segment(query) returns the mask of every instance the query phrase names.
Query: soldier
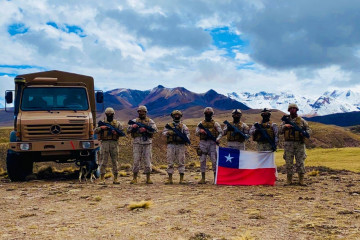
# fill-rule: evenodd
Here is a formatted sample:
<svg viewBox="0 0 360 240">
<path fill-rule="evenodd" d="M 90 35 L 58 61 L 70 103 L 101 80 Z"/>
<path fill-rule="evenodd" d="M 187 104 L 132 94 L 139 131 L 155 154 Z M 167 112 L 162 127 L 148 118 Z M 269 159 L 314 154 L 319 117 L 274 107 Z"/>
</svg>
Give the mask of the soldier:
<svg viewBox="0 0 360 240">
<path fill-rule="evenodd" d="M 219 123 L 215 122 L 212 118 L 214 113 L 213 109 L 210 107 L 205 107 L 204 112 L 205 120 L 201 121 L 198 125 L 196 129 L 196 136 L 200 136 L 200 141 L 199 145 L 198 154 L 200 157 L 200 162 L 201 166 L 200 167 L 202 177 L 198 184 L 205 184 L 206 160 L 206 156 L 209 155 L 212 163 L 212 167 L 214 174 L 214 178 L 216 174 L 216 160 L 217 154 L 216 149 L 216 145 L 219 144 L 220 139 L 223 135 L 223 132 Z M 198 126 L 202 124 L 214 138 L 212 141 L 211 137 L 204 129 Z"/>
<path fill-rule="evenodd" d="M 164 184 L 173 184 L 173 178 L 172 178 L 174 171 L 174 161 L 178 161 L 179 167 L 178 165 L 178 170 L 180 175 L 180 179 L 179 183 L 184 184 L 185 160 L 185 153 L 186 149 L 185 146 L 186 142 L 173 131 L 165 127 L 163 131 L 163 135 L 167 137 L 167 156 L 168 166 L 167 171 L 168 175 L 168 179 Z M 190 134 L 188 128 L 181 120 L 182 112 L 178 110 L 174 110 L 171 114 L 172 119 L 173 117 L 173 122 L 168 124 L 170 127 L 178 129 L 178 131 L 184 135 L 190 140 Z"/>
<path fill-rule="evenodd" d="M 304 186 L 304 176 L 305 172 L 304 161 L 306 158 L 306 153 L 305 148 L 304 137 L 302 133 L 296 130 L 289 124 L 282 122 L 280 129 L 280 133 L 284 135 L 285 140 L 284 147 L 284 153 L 283 157 L 286 161 L 287 181 L 287 185 L 292 185 L 293 169 L 293 162 L 294 156 L 296 161 L 296 171 L 299 177 L 299 185 Z M 297 115 L 297 111 L 300 110 L 296 104 L 289 104 L 288 109 L 290 113 L 289 120 L 291 121 L 301 128 L 309 134 L 311 133 L 307 122 L 302 118 Z"/>
<path fill-rule="evenodd" d="M 103 126 L 95 128 L 94 132 L 98 134 L 102 144 L 100 151 L 100 176 L 101 184 L 105 184 L 105 176 L 108 159 L 108 156 L 110 156 L 112 163 L 113 180 L 113 184 L 119 184 L 118 175 L 118 153 L 119 149 L 118 146 L 118 142 L 119 136 L 114 129 L 110 134 L 107 126 Z M 114 119 L 115 110 L 109 106 L 105 111 L 106 118 L 104 122 L 109 124 L 115 128 L 120 130 L 124 130 L 120 122 Z"/>
<path fill-rule="evenodd" d="M 261 117 L 263 118 L 260 124 L 259 124 L 265 131 L 272 142 L 273 142 L 274 146 L 277 146 L 278 142 L 278 129 L 277 124 L 270 121 L 271 114 L 271 110 L 264 108 L 261 112 Z M 266 137 L 262 136 L 261 132 L 260 131 L 256 129 L 255 124 L 258 124 L 256 123 L 255 123 L 250 130 L 250 135 L 254 136 L 253 137 L 253 140 L 257 142 L 257 150 L 260 151 L 275 151 L 272 146 L 266 138 Z"/>
<path fill-rule="evenodd" d="M 157 132 L 157 128 L 155 122 L 151 119 L 147 117 L 147 110 L 146 106 L 139 106 L 137 111 L 138 113 L 138 118 L 132 120 L 135 124 L 129 124 L 128 129 L 127 127 L 127 132 L 130 133 L 133 139 L 133 155 L 134 159 L 133 166 L 133 179 L 129 184 L 136 184 L 141 161 L 145 161 L 145 167 L 144 172 L 146 175 L 146 184 L 153 184 L 150 178 L 150 174 L 152 170 L 151 166 L 152 154 L 152 142 L 153 134 Z"/>
<path fill-rule="evenodd" d="M 246 139 L 239 133 L 237 133 L 233 134 L 234 130 L 227 127 L 229 126 L 225 125 L 223 131 L 224 131 L 224 135 L 227 135 L 227 141 L 228 139 L 227 147 L 236 149 L 241 150 L 245 150 L 245 143 L 244 143 Z M 240 109 L 236 109 L 232 111 L 233 122 L 229 123 L 245 134 L 245 136 L 248 136 L 249 132 L 249 126 L 241 121 L 240 121 L 242 114 L 241 110 Z"/>
</svg>

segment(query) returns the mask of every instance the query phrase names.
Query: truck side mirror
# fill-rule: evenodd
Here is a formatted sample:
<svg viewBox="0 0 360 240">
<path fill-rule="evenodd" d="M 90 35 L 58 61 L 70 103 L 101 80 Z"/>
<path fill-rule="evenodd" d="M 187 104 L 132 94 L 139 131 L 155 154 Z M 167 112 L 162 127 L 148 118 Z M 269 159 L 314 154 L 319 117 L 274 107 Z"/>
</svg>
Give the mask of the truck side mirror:
<svg viewBox="0 0 360 240">
<path fill-rule="evenodd" d="M 99 103 L 103 103 L 104 101 L 104 96 L 102 91 L 98 91 L 97 93 L 96 91 L 96 102 Z"/>
<path fill-rule="evenodd" d="M 6 91 L 5 96 L 6 103 L 9 104 L 13 103 L 13 92 L 11 91 Z"/>
</svg>

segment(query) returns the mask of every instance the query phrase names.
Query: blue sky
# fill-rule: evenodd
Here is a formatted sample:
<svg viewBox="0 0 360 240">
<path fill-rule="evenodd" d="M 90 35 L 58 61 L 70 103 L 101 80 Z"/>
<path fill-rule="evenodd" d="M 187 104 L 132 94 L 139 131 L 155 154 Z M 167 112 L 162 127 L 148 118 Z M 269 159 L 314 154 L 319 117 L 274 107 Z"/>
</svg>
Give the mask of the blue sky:
<svg viewBox="0 0 360 240">
<path fill-rule="evenodd" d="M 19 74 L 50 70 L 61 70 L 94 76 L 96 83 L 96 88 L 106 90 L 117 88 L 150 89 L 160 84 L 169 87 L 181 86 L 196 92 L 204 92 L 212 88 L 221 93 L 238 92 L 257 92 L 261 91 L 276 92 L 285 91 L 308 95 L 318 95 L 328 90 L 337 89 L 351 89 L 360 91 L 359 75 L 360 41 L 360 3 L 354 0 L 332 1 L 318 0 L 315 6 L 312 1 L 258 0 L 230 1 L 151 0 L 147 1 L 135 0 L 104 2 L 98 1 L 20 1 L 0 1 L 0 91 L 13 88 L 13 77 Z"/>
</svg>

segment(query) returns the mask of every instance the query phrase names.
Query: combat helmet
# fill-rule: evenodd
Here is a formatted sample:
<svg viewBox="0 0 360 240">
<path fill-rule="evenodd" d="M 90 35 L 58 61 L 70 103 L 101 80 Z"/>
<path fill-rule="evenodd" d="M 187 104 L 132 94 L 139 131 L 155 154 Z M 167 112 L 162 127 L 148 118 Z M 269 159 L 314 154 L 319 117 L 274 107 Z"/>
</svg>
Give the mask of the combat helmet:
<svg viewBox="0 0 360 240">
<path fill-rule="evenodd" d="M 239 109 L 235 109 L 232 111 L 232 115 L 237 114 L 242 114 L 241 110 Z"/>
<path fill-rule="evenodd" d="M 292 103 L 290 103 L 288 107 L 288 112 L 290 109 L 291 108 L 296 108 L 298 111 L 299 109 L 297 105 L 298 104 Z"/>
<path fill-rule="evenodd" d="M 214 111 L 212 107 L 206 107 L 203 112 L 204 114 L 208 112 L 212 113 L 213 115 L 214 113 Z"/>
<path fill-rule="evenodd" d="M 140 105 L 137 110 L 139 113 L 139 111 L 143 111 L 147 112 L 147 110 L 146 106 L 142 105 Z"/>
<path fill-rule="evenodd" d="M 261 111 L 261 115 L 268 114 L 272 115 L 271 114 L 271 110 L 267 108 L 265 108 Z"/>
<path fill-rule="evenodd" d="M 172 116 L 170 117 L 174 117 L 175 114 L 179 114 L 181 118 L 183 116 L 182 112 L 179 110 L 173 110 L 170 115 Z"/>
<path fill-rule="evenodd" d="M 106 115 L 115 114 L 115 112 L 113 108 L 111 107 L 109 107 L 105 109 L 105 113 Z"/>
</svg>

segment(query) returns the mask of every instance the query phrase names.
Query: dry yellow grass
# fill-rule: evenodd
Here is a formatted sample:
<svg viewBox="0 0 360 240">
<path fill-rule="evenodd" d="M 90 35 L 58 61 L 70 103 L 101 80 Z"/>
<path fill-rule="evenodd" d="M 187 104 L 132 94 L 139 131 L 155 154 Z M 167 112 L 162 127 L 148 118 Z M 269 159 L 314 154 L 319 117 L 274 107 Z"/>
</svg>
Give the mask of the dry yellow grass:
<svg viewBox="0 0 360 240">
<path fill-rule="evenodd" d="M 95 198 L 94 196 L 94 201 L 98 202 L 102 200 L 102 197 L 98 196 L 96 196 Z"/>
<path fill-rule="evenodd" d="M 153 204 L 153 202 L 151 201 L 142 201 L 138 202 L 131 202 L 128 206 L 129 209 L 132 210 L 139 208 L 143 208 L 145 209 L 150 208 Z"/>
<path fill-rule="evenodd" d="M 350 147 L 348 148 L 337 148 L 325 149 L 319 148 L 311 149 L 307 149 L 307 158 L 305 162 L 305 166 L 323 166 L 328 167 L 334 169 L 342 170 L 342 169 L 356 172 L 360 172 L 360 148 Z M 285 164 L 283 157 L 283 150 L 281 149 L 275 153 L 277 167 Z"/>
<path fill-rule="evenodd" d="M 233 240 L 255 240 L 255 237 L 253 237 L 250 231 L 247 231 L 245 232 L 238 237 L 234 237 Z"/>
<path fill-rule="evenodd" d="M 129 174 L 124 171 L 119 171 L 118 174 L 118 176 L 123 177 L 129 176 L 127 175 Z"/>
<path fill-rule="evenodd" d="M 108 179 L 113 177 L 113 174 L 111 172 L 107 172 L 105 175 L 105 179 Z"/>
</svg>

